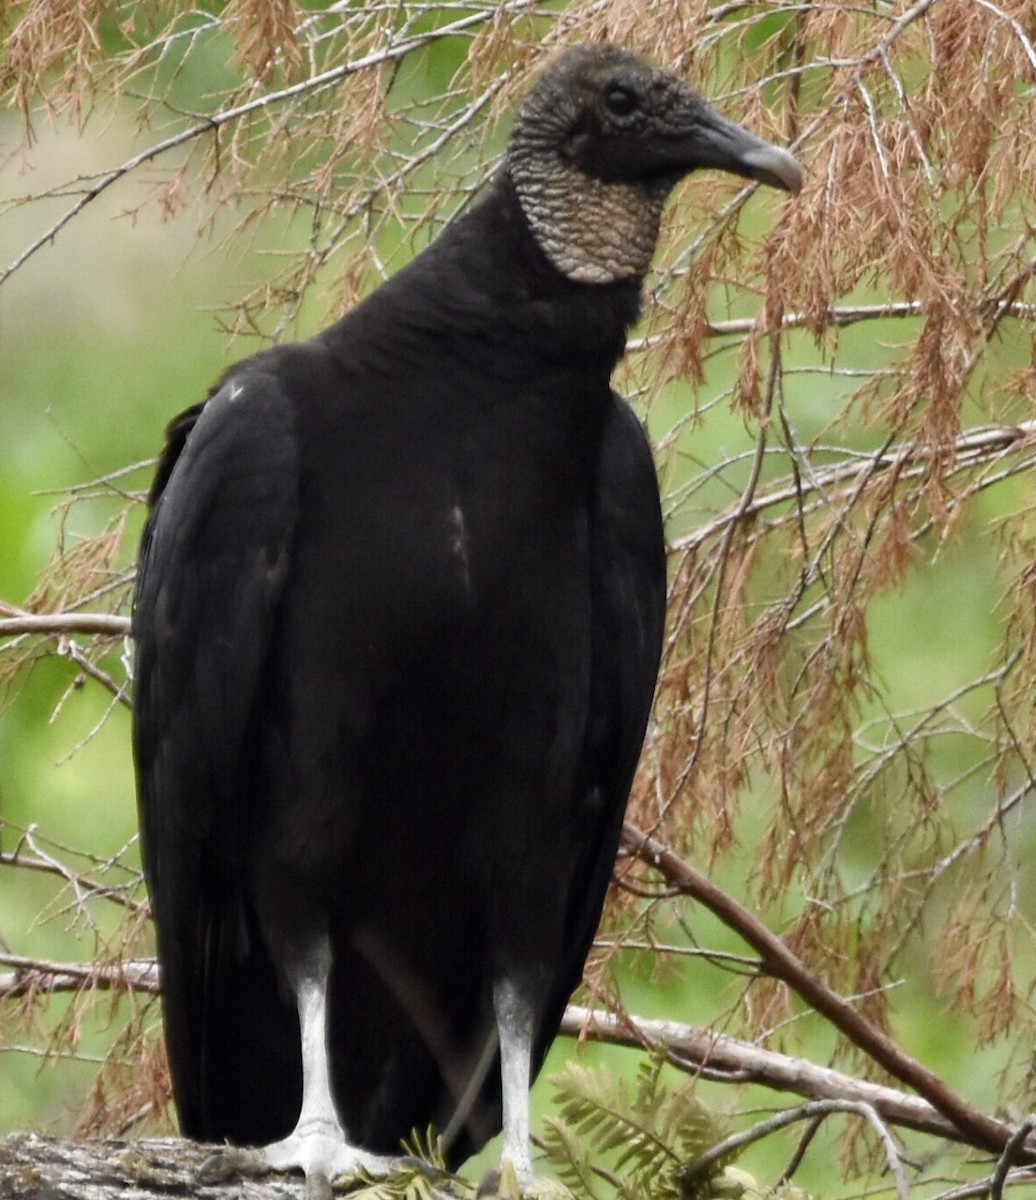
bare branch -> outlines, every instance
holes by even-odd
[[[817,495],[822,504],[831,505],[830,493],[842,484],[856,484],[865,473],[892,472],[898,481],[924,477],[932,467],[929,455],[915,443],[901,446],[888,445],[869,455],[848,455],[846,461],[828,467],[814,468],[810,477],[797,483],[783,479],[754,493],[748,505],[738,501],[718,517],[671,543],[671,550],[682,552],[695,550],[740,520],[759,516],[767,510],[809,495]],[[1036,420],[1008,427],[994,427],[970,430],[959,437],[954,446],[956,469],[972,468],[978,463],[1029,448],[1036,442]]]
[[[82,871],[73,870],[67,863],[39,848],[35,827],[20,831],[10,823],[0,821],[0,830],[6,827],[19,831],[19,842],[13,851],[0,851],[0,865],[55,876],[63,880],[75,897],[76,905],[81,911],[90,900],[108,900],[126,909],[137,918],[147,913],[148,903],[134,899],[130,893],[140,882],[139,870],[132,874],[126,883],[108,884]],[[118,863],[116,858],[103,861],[95,859],[93,864],[99,873]],[[34,852],[28,854],[23,850],[26,845]]]
[[[1024,1149],[1028,1136],[1036,1127],[1036,1116],[1030,1116],[1017,1127],[1001,1154],[990,1182],[990,1200],[1002,1200],[1004,1187],[1010,1172],[1019,1154]]]

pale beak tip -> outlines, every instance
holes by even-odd
[[[742,161],[753,177],[760,182],[781,188],[795,194],[801,191],[803,184],[803,171],[797,160],[787,151],[779,147],[764,144],[743,154]]]

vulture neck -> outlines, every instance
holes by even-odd
[[[671,188],[671,180],[638,183],[604,182],[562,161],[554,151],[525,150],[520,143],[512,146],[508,159],[508,170],[524,216],[542,252],[559,272],[575,282],[599,285],[642,279],[649,268],[657,240],[665,200]]]
[[[480,203],[464,214],[408,265],[321,336],[350,370],[360,361],[373,370],[420,372],[420,363],[437,354],[475,367],[484,375],[527,381],[531,374],[576,371],[607,392],[611,372],[624,351],[627,332],[639,317],[641,275],[634,272],[612,279],[596,272],[594,285],[576,279],[553,260],[533,228],[512,180],[506,170],[497,177]],[[591,245],[596,235],[591,221],[586,244]]]

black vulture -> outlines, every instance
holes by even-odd
[[[407,266],[319,337],[261,352],[229,369],[204,402],[172,422],[151,495],[135,600],[136,682],[134,738],[144,863],[156,927],[169,1067],[184,1135],[262,1149],[250,1158],[272,1168],[302,1168],[316,1185],[345,1171],[388,1171],[404,1137],[434,1124],[454,1165],[503,1127],[503,1155],[523,1185],[531,1180],[527,1095],[580,973],[600,915],[656,683],[663,624],[666,565],[658,488],[646,435],[609,380],[636,317],[666,195],[687,172],[709,166],[794,191],[802,178],[794,158],[719,116],[681,81],[612,46],[573,46],[544,71],[519,109],[502,168],[480,199]]]

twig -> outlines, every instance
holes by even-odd
[[[118,703],[129,709],[131,704],[128,688],[124,685],[117,682],[105,671],[92,662],[79,648],[73,639],[61,636],[57,651],[59,657],[64,657],[73,662],[80,672],[97,682],[109,692],[113,698],[112,703],[97,724],[69,754],[69,758],[86,741],[90,739],[105,722],[114,704]]]
[[[991,1179],[987,1178],[958,1186],[934,1196],[931,1200],[983,1200],[991,1194]],[[1004,1186],[1009,1186],[1025,1184],[1030,1185],[1036,1182],[1036,1172],[1026,1168],[1009,1171],[1004,1181]]]
[[[124,907],[138,915],[147,907],[145,903],[126,896],[124,887],[106,885],[87,876],[73,872],[63,864],[43,854],[38,856],[24,854],[16,849],[10,852],[0,851],[0,866],[6,866],[56,875],[65,880],[81,904],[85,898],[79,894],[80,890],[90,896],[109,900]]]
[[[845,305],[834,305],[820,315],[801,312],[785,312],[776,324],[777,329],[782,332],[805,328],[813,331],[816,327],[842,329],[866,321],[901,320],[925,316],[928,309],[923,301],[892,301],[885,303]],[[759,318],[755,316],[709,321],[703,332],[707,338],[741,337],[758,328]],[[997,314],[1025,321],[1036,321],[1036,304],[1011,300],[997,306]],[[628,340],[626,349],[629,354],[648,351],[664,344],[671,336],[671,331],[643,336]],[[817,367],[818,372],[829,373],[830,367]],[[785,368],[785,374],[790,373],[791,368]]]
[[[838,484],[856,480],[863,471],[898,471],[897,478],[905,480],[916,474],[923,475],[929,468],[926,454],[912,443],[882,449],[878,454],[865,456],[862,461],[854,456],[830,467],[813,469],[810,479],[796,482],[783,479],[757,491],[747,507],[738,501],[714,519],[671,543],[671,549],[676,552],[693,551],[739,520],[749,520],[768,509],[789,502],[809,493],[823,494]],[[986,458],[1019,450],[1030,445],[1036,434],[1036,420],[1009,426],[997,426],[970,430],[956,439],[953,446],[954,459],[961,466],[972,466]]]
[[[804,1130],[797,1143],[794,1151],[790,1159],[771,1189],[776,1192],[789,1183],[805,1158],[807,1152],[823,1122],[823,1118],[818,1115],[808,1121]]]

